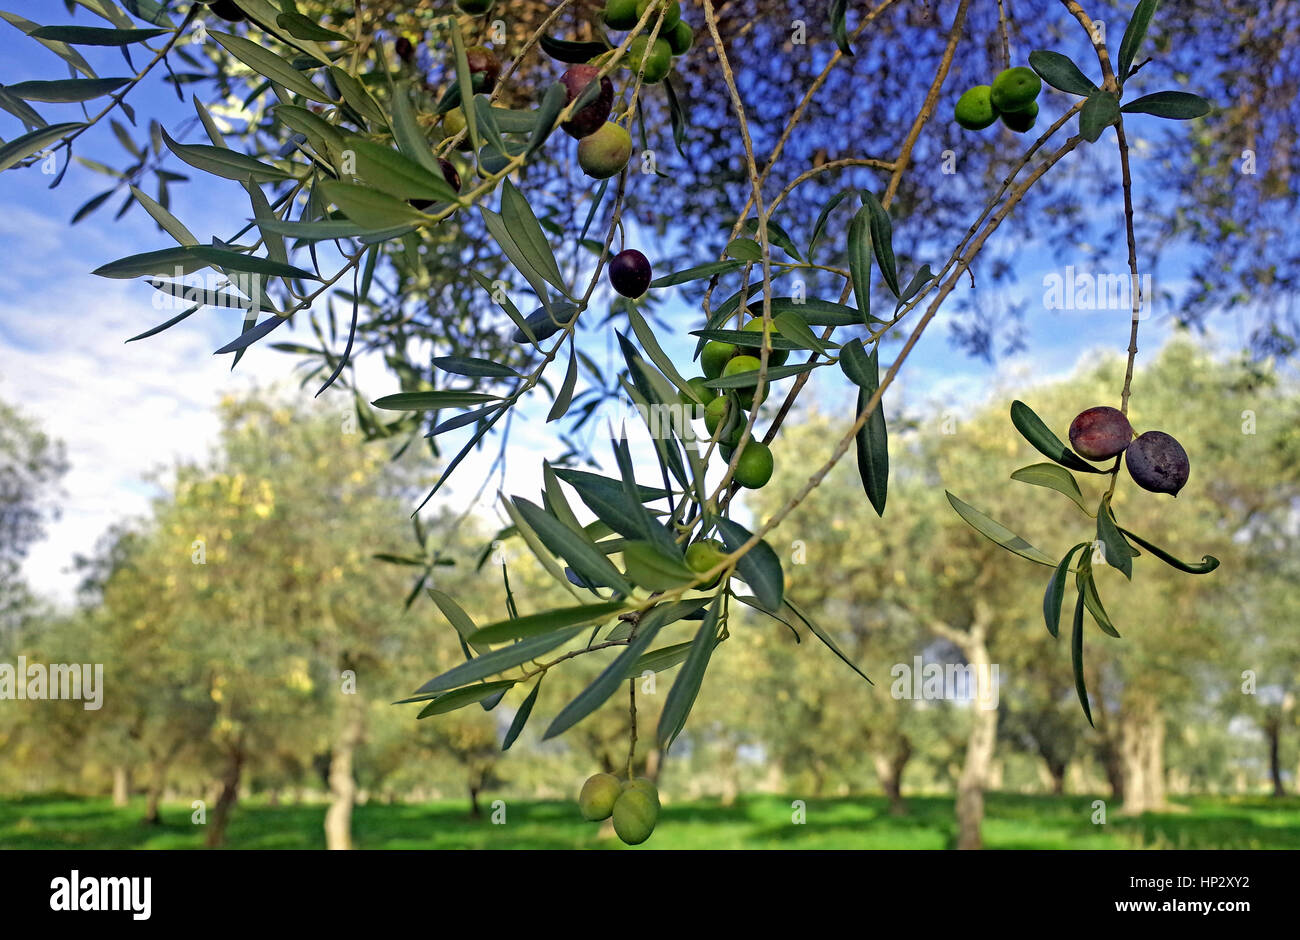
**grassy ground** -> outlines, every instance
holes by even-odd
[[[1300,800],[1197,798],[1181,801],[1182,811],[1127,819],[1111,812],[1106,825],[1092,824],[1092,798],[990,794],[983,833],[989,849],[1231,848],[1238,849],[1300,849]],[[791,824],[791,800],[772,796],[747,796],[729,808],[707,801],[667,806],[647,847],[666,849],[802,848],[807,849],[937,849],[949,847],[955,829],[950,798],[922,797],[910,799],[907,816],[890,816],[883,799],[871,796],[809,801],[804,825]],[[507,805],[505,825],[468,819],[465,803],[449,802],[417,805],[370,805],[357,808],[353,832],[359,848],[401,849],[518,848],[623,848],[612,835],[603,836],[600,825],[582,822],[572,802],[518,802]],[[115,810],[108,800],[49,796],[0,799],[0,848],[199,848],[203,845],[204,827],[191,825],[188,805],[165,806],[162,826],[141,826],[141,804]],[[229,847],[245,849],[323,849],[323,806],[277,806],[248,802],[237,809],[229,830]]]

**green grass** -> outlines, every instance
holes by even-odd
[[[1179,801],[1180,811],[1127,818],[1109,811],[1107,825],[1092,824],[1092,798],[989,794],[983,835],[988,849],[1115,849],[1140,848],[1239,849],[1300,849],[1300,798],[1192,798]],[[808,801],[805,824],[793,825],[790,797],[744,796],[729,808],[711,800],[668,805],[647,847],[665,849],[940,849],[950,847],[955,829],[951,798],[912,797],[907,816],[890,816],[883,798],[868,796]],[[579,819],[574,802],[517,802],[508,802],[505,825],[492,825],[487,801],[483,821],[471,820],[463,802],[358,807],[354,817],[354,838],[361,849],[449,849],[472,848],[580,849],[625,848],[596,825]],[[191,824],[188,804],[165,806],[161,826],[141,826],[142,804],[114,809],[108,799],[44,795],[0,799],[0,848],[106,848],[182,849],[203,847],[204,827]],[[228,835],[228,847],[244,849],[322,849],[324,805],[272,806],[260,801],[242,804],[234,813]]]

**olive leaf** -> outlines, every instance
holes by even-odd
[[[1021,401],[1017,400],[1011,404],[1011,417],[1013,424],[1025,439],[1040,452],[1057,463],[1070,469],[1083,472],[1104,473],[1105,471],[1090,465],[1072,451],[1053,433],[1032,409]]]
[[[423,684],[413,695],[418,696],[440,693],[476,682],[528,662],[562,645],[584,631],[585,625],[531,637],[485,653],[458,665]],[[397,704],[416,700],[411,698]]]
[[[657,742],[662,749],[668,749],[684,727],[699,691],[713,651],[717,644],[717,626],[720,612],[721,598],[715,598],[708,610],[701,625],[691,643],[682,669],[677,676],[665,701],[656,732]]]
[[[1121,42],[1116,69],[1116,76],[1121,83],[1129,76],[1133,60],[1148,30],[1151,21],[1159,4],[1159,0],[1140,0],[1131,15]]]
[[[1073,557],[1079,550],[1088,548],[1091,543],[1082,542],[1069,549],[1055,570],[1047,585],[1043,601],[1044,620],[1049,634],[1055,638],[1058,634],[1060,617],[1065,588],[1065,576]]]
[[[830,15],[832,34],[838,48],[841,53],[847,56],[853,56],[854,52],[848,41],[846,18],[847,8],[847,0],[831,0]]]
[[[888,438],[882,398],[855,436],[857,464],[866,495],[878,515],[883,516],[887,497],[889,469]],[[856,415],[860,417],[879,386],[878,345],[869,354],[865,354],[860,338],[847,345],[841,357],[841,366],[846,375],[859,386],[856,409]]]
[[[1220,561],[1213,555],[1204,555],[1200,563],[1191,563],[1182,561],[1140,536],[1120,526],[1119,531],[1129,539],[1148,551],[1153,555],[1176,569],[1193,574],[1205,574],[1211,572],[1220,566]]]
[[[1102,498],[1097,511],[1097,537],[1104,546],[1104,554],[1106,563],[1120,571],[1128,578],[1132,578],[1132,560],[1136,553],[1126,541],[1120,532],[1112,514],[1109,493]]]
[[[519,736],[526,724],[533,710],[545,674],[541,673],[529,694],[521,704],[515,715],[502,743],[502,751],[508,750]]]
[[[738,574],[749,586],[758,602],[767,610],[773,612],[780,608],[784,595],[784,576],[780,561],[774,550],[764,541],[760,541],[737,561],[736,569]],[[734,521],[727,519],[717,519],[716,523],[717,529],[729,551],[734,552],[752,537],[752,533]]]
[[[1084,512],[1088,512],[1078,483],[1071,472],[1056,464],[1046,463],[1038,463],[1017,470],[1011,474],[1011,479],[1056,490],[1072,499]]]
[[[705,605],[705,599],[687,601],[679,601],[657,605],[640,618],[634,636],[620,655],[602,671],[597,678],[559,712],[543,734],[543,740],[554,737],[576,724],[605,702],[623,681],[631,664],[636,662],[663,626],[676,621]]]
[[[880,271],[892,293],[897,297],[901,294],[897,272],[896,261],[892,246],[892,222],[888,213],[874,194],[868,191],[862,191],[862,200],[869,214],[872,246]]]
[[[848,240],[848,248],[850,272],[854,297],[858,307],[858,322],[869,322],[870,310],[870,282],[871,260],[868,243],[870,239],[870,210],[864,205],[855,214],[850,222]]]
[[[1081,590],[1076,601],[1072,628],[1071,647],[1071,655],[1076,691],[1085,714],[1091,726],[1095,727],[1090,710],[1084,672],[1083,653],[1083,635],[1085,600]]]
[[[506,691],[515,684],[518,680],[501,680],[493,682],[478,684],[448,692],[436,697],[418,713],[417,718],[421,719],[442,714],[482,701],[490,696]]]
[[[1060,53],[1048,50],[1036,50],[1031,52],[1028,58],[1030,67],[1049,85],[1059,90],[1085,98],[1097,91],[1097,87],[1079,68],[1071,59]]]
[[[1091,143],[1095,143],[1100,137],[1105,128],[1119,122],[1120,110],[1117,100],[1113,94],[1099,90],[1090,94],[1079,116],[1079,126],[1081,135]]]
[[[1211,104],[1203,98],[1194,94],[1177,91],[1160,91],[1138,98],[1124,105],[1120,110],[1125,113],[1145,113],[1166,119],[1181,120],[1188,120],[1205,116],[1212,110]]]
[[[599,620],[604,620],[623,609],[624,605],[620,600],[557,609],[500,621],[481,627],[467,637],[467,641],[474,643],[491,643],[536,636],[563,630],[569,627],[589,624]]]
[[[945,495],[954,509],[972,528],[1009,551],[1035,562],[1053,568],[1057,567],[1057,563],[1040,550],[1012,531],[963,501],[945,489]]]

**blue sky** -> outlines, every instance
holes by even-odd
[[[238,316],[209,310],[154,338],[124,346],[125,339],[167,317],[152,304],[153,291],[139,283],[96,278],[89,271],[119,257],[172,244],[138,208],[116,224],[110,220],[119,198],[73,228],[67,222],[79,206],[106,187],[107,177],[75,164],[57,190],[37,167],[0,173],[0,397],[22,408],[67,445],[72,470],[64,482],[61,517],[32,552],[25,570],[34,587],[61,603],[70,600],[75,579],[67,568],[74,553],[89,553],[98,535],[115,520],[143,512],[154,489],[144,478],[152,469],[205,454],[218,429],[213,407],[221,396],[278,381],[294,386],[293,357],[261,349],[251,350],[234,373],[211,352],[238,333]],[[1052,311],[1043,309],[1044,276],[1063,272],[1046,253],[1023,250],[1019,281],[1001,299],[1028,298],[1026,351],[990,366],[951,348],[943,314],[932,324],[891,393],[892,403],[941,413],[983,399],[999,389],[1053,378],[1072,370],[1080,357],[1128,346],[1128,309],[1093,312]],[[506,470],[506,491],[530,496],[538,488],[540,457],[557,455],[563,448],[543,419],[550,403],[540,394],[515,419],[516,450]],[[237,199],[242,220],[248,200],[236,182],[202,180],[173,187],[173,210],[200,239],[231,231],[229,199]],[[0,22],[1,82],[63,77],[61,60]],[[131,94],[145,137],[148,117],[156,117],[176,137],[195,112],[166,87],[152,80]],[[461,509],[481,484],[497,449],[493,446],[465,464],[441,497]],[[8,9],[42,23],[69,22],[60,3],[10,1]],[[87,156],[123,153],[105,123],[82,137],[76,152]],[[358,362],[357,379],[372,398],[396,388],[378,363]],[[679,336],[703,324],[678,293],[664,307],[664,319],[680,327]],[[1150,353],[1169,332],[1168,316],[1158,307],[1143,327],[1142,348]],[[88,50],[87,55],[101,75],[124,74],[126,67],[115,50]],[[832,412],[848,409],[846,391],[833,380],[820,384],[819,402]],[[38,105],[50,119],[76,120],[76,105]],[[670,338],[663,345],[678,362],[689,358],[689,342]],[[607,337],[588,332],[586,348],[605,362]],[[1119,204],[1098,209],[1097,225],[1120,224]],[[0,113],[0,136],[11,139],[21,130],[16,120]],[[326,395],[314,406],[337,414],[341,403]],[[1237,323],[1221,322],[1231,343],[1244,334]],[[486,488],[482,510],[490,513],[495,485]],[[1142,124],[1130,132],[1140,156]],[[81,10],[74,21],[91,25],[97,22]],[[951,134],[951,127],[935,125],[933,133]],[[831,230],[827,238],[845,238],[845,232]]]

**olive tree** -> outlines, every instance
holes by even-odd
[[[197,144],[151,122],[147,147],[118,122],[141,172],[160,177],[158,199],[128,180],[130,205],[139,204],[174,244],[105,261],[96,275],[144,281],[177,311],[139,340],[215,307],[243,312],[243,330],[217,351],[236,362],[262,344],[307,357],[310,380],[350,396],[360,430],[397,448],[462,438],[419,505],[432,499],[476,447],[506,436],[519,409],[544,407],[566,454],[544,468],[542,501],[501,495],[507,538],[520,540],[571,599],[562,606],[512,597],[509,617],[479,624],[446,592],[432,598],[458,635],[464,658],[410,695],[421,718],[519,696],[509,743],[531,715],[547,673],[582,655],[608,663],[552,717],[542,736],[555,737],[582,722],[646,667],[680,663],[651,743],[663,755],[685,726],[716,648],[728,638],[737,599],[779,617],[791,605],[773,535],[852,449],[870,508],[884,515],[890,483],[883,401],[923,336],[1001,228],[1049,176],[1112,145],[1132,316],[1126,370],[1104,428],[1084,426],[1068,448],[1025,403],[1012,408],[1014,426],[1052,462],[1027,469],[1037,483],[1069,491],[1076,473],[1097,474],[1107,487],[1079,543],[1058,563],[953,493],[949,501],[963,521],[1004,548],[1053,570],[1045,616],[1055,633],[1066,577],[1075,575],[1075,685],[1088,715],[1081,646],[1085,609],[1107,630],[1087,547],[1099,542],[1104,563],[1131,575],[1134,544],[1190,573],[1207,573],[1216,563],[1185,564],[1120,524],[1111,506],[1126,458],[1137,484],[1176,493],[1186,456],[1171,437],[1133,437],[1127,418],[1142,308],[1141,269],[1127,123],[1137,115],[1191,122],[1211,113],[1208,101],[1180,88],[1135,92],[1156,0],[1138,1],[1117,44],[1078,0],[1061,2],[1058,21],[1090,52],[1085,66],[1049,47],[1013,62],[1008,11],[999,5],[991,68],[955,102],[958,141],[995,126],[1003,166],[962,222],[916,239],[924,207],[903,202],[928,130],[947,122],[954,67],[968,42],[970,0],[953,2],[934,25],[932,67],[905,80],[916,103],[889,152],[796,162],[789,155],[814,107],[841,107],[818,96],[894,6],[889,0],[861,11],[840,0],[825,5],[818,75],[779,119],[736,65],[747,27],[725,29],[714,0],[703,0],[685,24],[678,0],[611,0],[600,10],[568,0],[522,15],[469,0],[429,24],[424,45],[366,30],[357,9],[251,0],[180,4],[99,0],[92,9],[108,26],[14,24],[67,62],[75,77],[7,85],[1,104],[27,128],[0,147],[0,169],[65,162],[83,133],[102,121],[137,120],[128,94],[161,66],[178,89],[202,55],[217,55],[244,128],[234,148],[212,110],[195,97]],[[692,51],[725,109],[726,134],[740,145],[737,162],[713,181],[737,208],[716,256],[663,259],[639,234],[671,227],[655,214],[654,187],[697,125],[670,80],[676,58]],[[857,388],[856,407],[825,453],[799,455],[782,447],[785,421],[811,380],[843,375]],[[156,161],[165,155],[247,197],[223,232],[199,238],[170,210]],[[611,475],[577,468],[575,458],[597,459],[569,441],[608,402],[631,403],[650,462],[635,460],[628,433],[614,433]],[[801,461],[810,473],[783,503],[747,524],[738,520],[741,492],[764,486],[777,460]],[[630,843],[648,838],[659,807],[653,788],[630,779],[612,809],[615,830]],[[676,294],[697,307],[694,354],[669,354],[655,324],[655,303]],[[346,366],[366,352],[380,353],[401,381],[401,391],[368,402]],[[824,199],[809,231],[790,220],[798,199],[848,170],[858,173]],[[987,628],[985,588],[1001,581],[980,556],[979,575],[956,595]],[[101,78],[77,48],[120,46],[129,74]],[[579,328],[603,331],[622,361],[610,375],[579,344]],[[993,732],[983,723],[969,792],[978,794]],[[52,122],[31,104],[86,104],[85,114]],[[283,342],[288,322],[311,329],[313,342]],[[972,627],[966,656],[979,660],[984,634]],[[547,211],[567,191],[572,211]],[[576,167],[562,156],[575,137]]]

